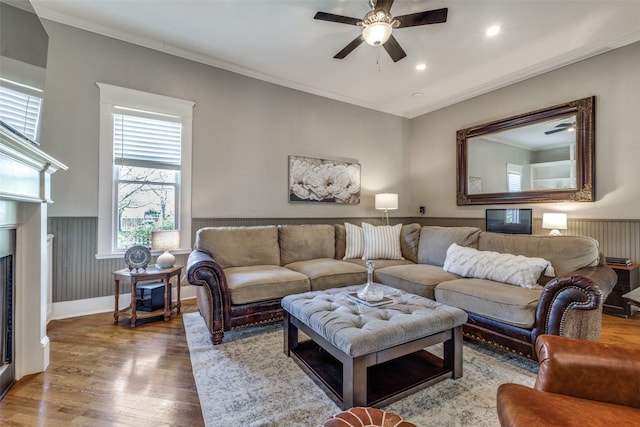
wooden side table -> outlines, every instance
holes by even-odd
[[[631,309],[623,297],[623,295],[628,293],[639,287],[639,264],[633,264],[629,266],[617,265],[608,264],[616,273],[618,277],[618,282],[605,301],[603,308],[604,313],[609,314],[620,315],[625,318],[631,316]]]
[[[130,319],[130,326],[135,328],[137,319],[158,316],[164,313],[164,320],[167,321],[171,316],[172,311],[176,309],[176,314],[180,313],[181,302],[180,297],[180,289],[181,273],[184,266],[175,266],[163,269],[152,266],[141,272],[131,271],[127,268],[113,272],[115,285],[114,294],[115,298],[114,323],[118,323],[120,317],[126,317]],[[137,286],[138,282],[158,281],[161,280],[165,283],[164,304],[164,308],[143,314],[138,314],[137,309]],[[131,304],[123,309],[119,309],[119,293],[121,280],[125,280],[131,282]],[[171,277],[177,277],[176,289],[177,293],[176,302],[172,304],[170,300]]]

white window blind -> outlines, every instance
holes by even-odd
[[[32,140],[37,141],[40,114],[42,102],[42,98],[34,95],[18,91],[4,86],[0,86],[0,119]]]
[[[511,164],[507,163],[507,186],[509,192],[518,192],[522,190],[522,176],[523,166],[521,165]]]
[[[175,169],[179,171],[181,163],[181,123],[175,121],[155,119],[141,116],[124,114],[114,114],[114,158],[117,165],[137,166],[151,168]]]

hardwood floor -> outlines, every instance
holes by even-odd
[[[50,365],[46,372],[24,378],[15,385],[0,404],[0,426],[186,426],[195,427],[204,425],[195,385],[181,315],[168,321],[143,321],[135,328],[128,327],[126,319],[113,326],[112,313],[106,313],[50,322],[48,332],[51,342]],[[640,347],[640,312],[628,319],[603,315],[603,330],[600,342],[621,343]],[[183,301],[183,312],[197,311],[195,300]]]
[[[45,373],[26,377],[15,384],[0,404],[0,425],[5,426],[204,426],[181,316],[174,316],[168,321],[139,320],[137,328],[129,328],[127,319],[122,319],[118,325],[114,325],[112,312],[63,320],[51,321],[48,326],[48,335],[51,341],[50,365]],[[194,300],[183,301],[183,312],[198,311]]]

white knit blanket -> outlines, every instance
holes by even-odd
[[[492,280],[531,289],[541,289],[537,282],[541,274],[545,271],[545,276],[551,277],[555,276],[551,263],[545,259],[488,251],[480,251],[476,249],[458,245],[454,243],[448,248],[443,270],[466,277]]]

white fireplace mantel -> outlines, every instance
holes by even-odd
[[[50,194],[51,175],[59,170],[68,170],[67,166],[42,151],[32,142],[21,137],[3,126],[0,126],[0,228],[16,228],[15,303],[15,358],[16,380],[25,375],[44,371],[49,363],[49,340],[46,334],[48,290],[47,224],[47,203],[51,202]]]

